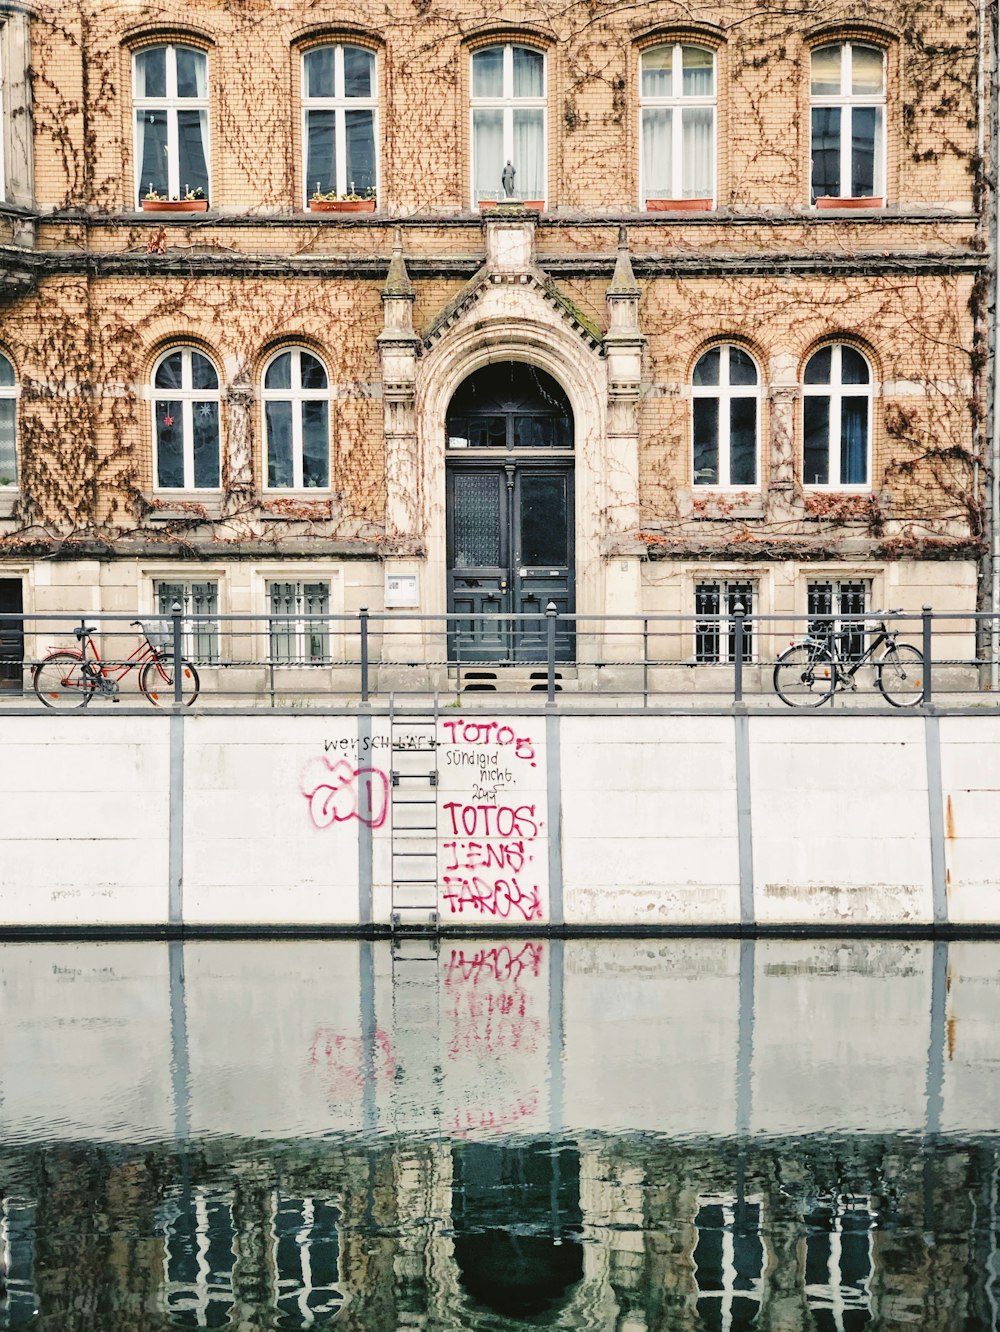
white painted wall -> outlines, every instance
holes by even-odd
[[[925,925],[934,921],[934,851],[941,866],[937,900],[956,924],[1000,923],[1000,717],[893,714],[722,716],[561,715],[548,737],[546,717],[462,713],[438,719],[436,810],[437,906],[442,924],[483,931],[545,924],[690,927],[741,923],[741,872],[745,919],[769,925]],[[173,893],[190,925],[353,925],[368,920],[387,925],[394,905],[391,854],[400,814],[393,811],[388,721],[348,715],[192,715],[182,718],[183,774],[170,749],[171,717],[97,714],[0,718],[7,761],[0,772],[0,925],[72,926],[169,924],[171,862],[183,874]],[[736,744],[739,725],[746,725],[746,751]]]

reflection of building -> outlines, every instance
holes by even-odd
[[[955,1144],[926,1151],[910,1138],[841,1140],[824,1148],[807,1141],[674,1143],[645,1138],[434,1143],[418,1148],[391,1143],[291,1147],[246,1143],[204,1154],[152,1149],[135,1158],[74,1148],[72,1169],[54,1175],[49,1152],[34,1157],[34,1194],[5,1207],[3,1241],[8,1283],[0,1300],[0,1328],[92,1329],[95,1308],[105,1329],[157,1332],[168,1327],[323,1328],[433,1327],[442,1329],[595,1326],[626,1332],[744,1332],[789,1327],[834,1332],[918,1324],[930,1332],[995,1328],[1000,1279],[996,1220],[1000,1212],[995,1152]]]
[[[171,0],[155,9],[89,1],[69,18],[59,5],[8,6],[3,28],[3,318],[0,327],[0,611],[153,610],[180,601],[190,612],[304,616],[382,607],[387,574],[415,578],[421,612],[578,610],[581,614],[718,613],[737,599],[758,612],[973,606],[984,532],[982,409],[982,98],[977,102],[976,41],[963,6],[884,6],[861,25],[853,8],[834,5],[819,20],[721,3],[697,18],[669,4],[594,8],[581,0],[523,22],[472,0],[414,30],[410,0],[390,0],[379,24],[300,1],[243,7]],[[272,641],[235,644],[208,632],[188,647],[206,665],[237,657],[323,665],[347,651],[296,619]],[[690,663],[725,661],[731,644],[690,626],[658,644],[658,655]],[[469,630],[466,659],[538,655],[532,624],[500,643]],[[563,637],[563,657],[594,647]],[[509,203],[501,183],[508,162],[515,174]]]

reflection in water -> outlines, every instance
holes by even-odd
[[[0,1073],[0,1328],[74,1332],[164,1332],[168,1329],[507,1329],[519,1327],[627,1332],[856,1332],[864,1328],[1000,1332],[999,947],[987,944],[538,942],[515,947],[418,949],[407,957],[370,943],[185,945],[182,967],[160,944],[1,946],[6,1055]]]

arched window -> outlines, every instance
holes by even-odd
[[[759,377],[756,365],[747,353],[737,346],[723,345],[711,348],[697,361],[692,378],[693,422],[693,482],[695,486],[728,487],[756,487],[759,482]]]
[[[865,357],[849,345],[834,344],[822,348],[811,357],[805,369],[803,388],[803,485],[836,488],[870,486],[871,421],[873,390],[871,369]]]
[[[885,196],[884,137],[883,129],[885,98],[885,54],[880,48],[847,41],[818,47],[811,54],[811,126],[812,202],[824,207],[823,201],[844,198],[871,199],[873,206],[881,206]]]
[[[317,357],[304,349],[293,347],[280,352],[270,360],[264,371],[263,386],[266,487],[270,489],[295,489],[328,488],[330,483],[329,389],[327,372]]]
[[[710,49],[678,43],[644,50],[641,59],[640,95],[642,136],[642,198],[646,208],[663,201],[700,200],[706,208],[713,204],[715,189],[715,135],[716,93],[715,54]]]
[[[349,45],[328,45],[306,51],[302,62],[303,100],[304,188],[307,206],[314,194],[373,197],[376,190],[377,94],[375,53],[361,47]]]
[[[504,173],[509,163],[513,170],[513,198],[542,203],[546,200],[546,108],[545,57],[540,51],[526,46],[508,44],[485,47],[472,54],[472,195],[474,203],[505,198]]]
[[[138,51],[134,59],[135,150],[137,202],[151,194],[167,199],[182,198],[200,190],[199,198],[209,197],[208,149],[208,59],[204,52],[187,46],[164,45]]]
[[[16,413],[16,403],[20,392],[13,365],[6,356],[0,354],[0,487],[15,487],[18,483]]]
[[[153,403],[156,488],[161,489],[219,489],[220,483],[219,381],[216,369],[204,354],[189,346],[169,350],[158,361],[153,374]]]

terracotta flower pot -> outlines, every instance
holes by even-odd
[[[845,197],[823,196],[816,199],[815,204],[816,209],[878,209],[884,207],[884,199],[880,197]]]
[[[142,199],[141,204],[142,211],[155,212],[203,212],[208,210],[208,199],[188,200],[156,200]]]
[[[648,198],[645,203],[646,211],[676,211],[680,212],[699,211],[710,211],[713,205],[711,198],[688,198],[676,199]]]
[[[366,213],[375,211],[375,199],[359,199],[357,200],[310,200],[309,208],[311,212]]]

